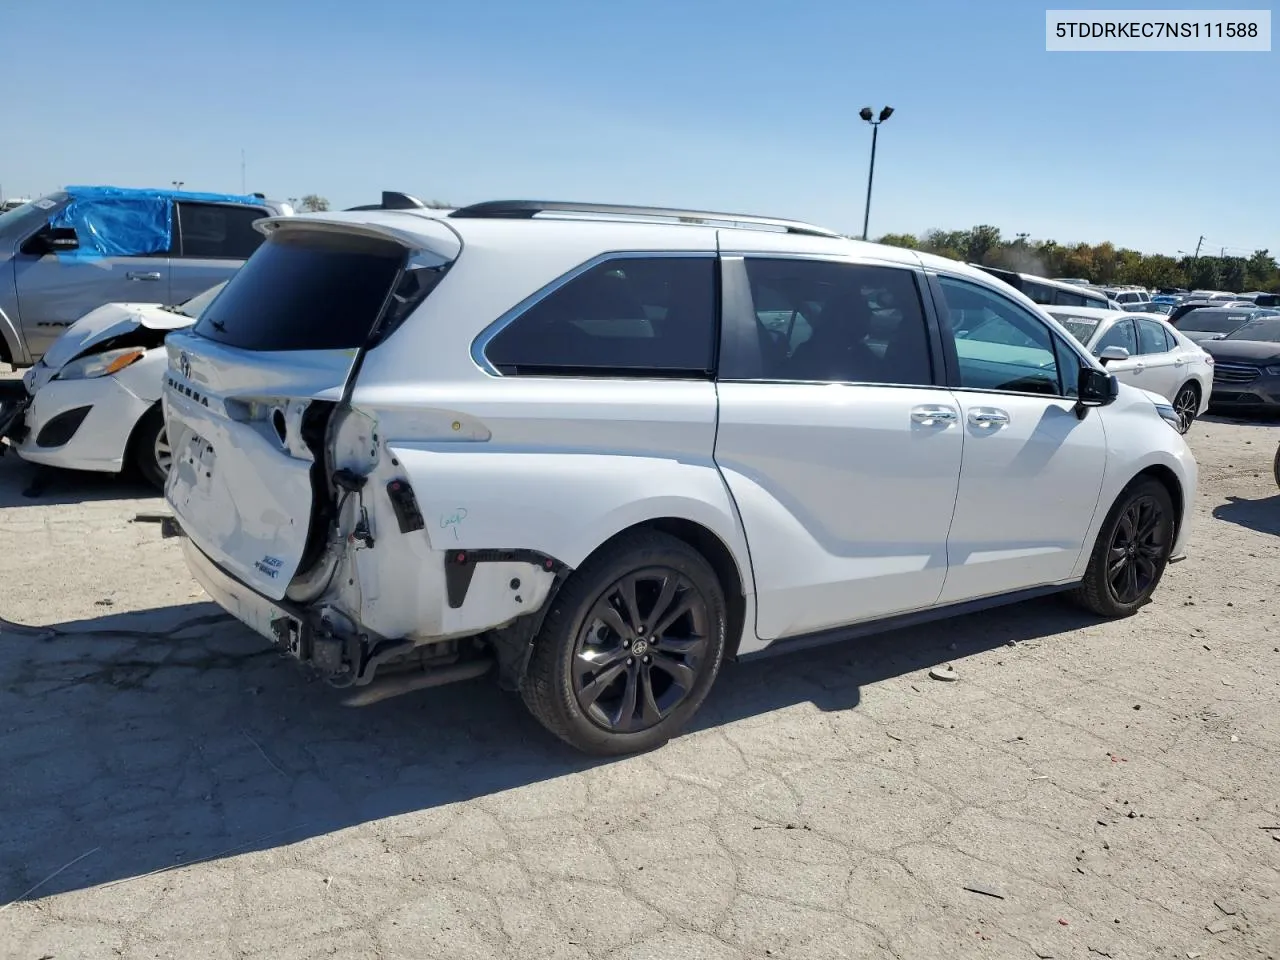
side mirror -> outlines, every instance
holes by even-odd
[[[1129,351],[1125,348],[1120,346],[1110,346],[1103,349],[1099,356],[1100,361],[1104,366],[1111,361],[1121,361],[1129,359],[1130,355]]]
[[[1117,399],[1119,392],[1119,382],[1115,376],[1091,367],[1082,367],[1078,375],[1077,394],[1078,398],[1076,407],[1077,415],[1082,420],[1089,408],[1109,405]],[[1126,353],[1123,348],[1114,348]]]

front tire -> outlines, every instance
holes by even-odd
[[[1280,487],[1280,447],[1278,447],[1273,464],[1273,471],[1275,480],[1278,487]]]
[[[1073,593],[1073,597],[1080,605],[1099,616],[1117,618],[1131,615],[1148,602],[1163,575],[1172,551],[1175,531],[1173,502],[1168,491],[1158,480],[1144,478],[1132,484],[1121,494],[1104,523],[1096,542],[1082,583]]]
[[[133,463],[144,478],[155,487],[163,491],[172,461],[172,454],[168,442],[161,406],[157,403],[145,413],[138,423],[133,435],[132,450]]]
[[[549,731],[579,750],[596,755],[617,755],[653,749],[678,733],[704,701],[718,673],[726,647],[726,604],[721,583],[705,558],[683,541],[657,531],[626,534],[577,569],[558,593],[538,635],[521,691],[526,706]]]
[[[1189,382],[1182,387],[1175,396],[1172,404],[1179,418],[1179,432],[1184,435],[1188,433],[1199,411],[1200,399],[1200,392],[1197,385]]]

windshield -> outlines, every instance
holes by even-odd
[[[1101,322],[1100,320],[1066,315],[1054,314],[1055,317],[1064,328],[1083,345],[1087,346]]]
[[[1189,311],[1174,324],[1179,329],[1210,333],[1229,333],[1249,319],[1249,314],[1241,311],[1232,311],[1207,308]]]
[[[67,194],[54,194],[47,197],[32,201],[0,214],[0,235],[24,235],[46,221],[60,202],[66,199]]]
[[[1224,340],[1243,340],[1269,342],[1280,342],[1280,316],[1271,315],[1258,317],[1251,320],[1225,337]]]
[[[176,306],[170,307],[171,311],[197,320],[201,313],[226,285],[227,280]]]

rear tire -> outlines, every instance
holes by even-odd
[[[163,414],[158,402],[145,413],[134,430],[132,441],[132,461],[143,477],[159,490],[163,491],[172,459],[171,451],[168,444]]]
[[[1280,487],[1280,447],[1278,447],[1274,462],[1273,463],[1273,472],[1277,486]]]
[[[550,732],[579,750],[596,755],[618,755],[656,748],[678,733],[703,703],[719,671],[726,645],[726,604],[721,584],[707,559],[683,541],[664,533],[645,531],[624,536],[587,561],[567,581],[556,596],[536,641],[520,693],[529,710]]]
[[[1193,382],[1188,382],[1182,386],[1175,396],[1172,404],[1179,417],[1179,432],[1184,435],[1188,433],[1198,414],[1201,397],[1199,387]]]
[[[1074,600],[1088,610],[1100,616],[1114,618],[1129,616],[1148,602],[1163,575],[1173,548],[1175,530],[1173,502],[1166,487],[1156,479],[1142,478],[1125,489],[1106,518],[1093,549],[1084,579],[1072,595]]]

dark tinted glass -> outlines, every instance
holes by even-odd
[[[1145,354],[1165,353],[1170,347],[1167,341],[1164,329],[1157,321],[1145,320],[1138,320],[1140,353]]]
[[[1127,319],[1118,321],[1109,328],[1098,341],[1093,348],[1093,352],[1098,356],[1105,348],[1116,346],[1123,347],[1132,356],[1138,353],[1138,345],[1137,336],[1134,329],[1133,321]]]
[[[365,343],[404,260],[404,249],[393,242],[355,236],[295,229],[276,233],[249,259],[202,315],[194,330],[201,335],[239,348],[262,351],[358,348]]]
[[[1262,316],[1250,321],[1227,336],[1226,340],[1247,340],[1269,342],[1280,342],[1280,317],[1272,316]]]
[[[1085,295],[1070,291],[1054,289],[1051,303],[1056,305],[1069,306],[1090,306],[1096,304],[1096,300],[1092,300]]]
[[[982,286],[947,277],[940,277],[951,333],[954,338],[962,387],[984,390],[1063,395],[1057,356],[1058,349],[1048,326],[1038,317],[1018,304]]]
[[[926,325],[914,277],[909,270],[813,260],[747,258],[746,266],[751,288],[761,351],[759,379],[770,380],[929,385],[933,383]]]
[[[621,257],[603,262],[578,276],[526,311],[493,338],[484,352],[489,361],[502,373],[522,375],[673,376],[708,377],[714,369],[716,326],[716,259],[712,257],[657,257]]]
[[[267,211],[254,207],[208,204],[179,201],[177,207],[182,256],[196,258],[218,258],[247,259],[261,244],[264,238],[251,224],[269,215]]]
[[[1249,311],[1214,308],[1202,308],[1193,310],[1182,316],[1176,325],[1179,329],[1211,333],[1229,333],[1242,325],[1249,317]]]

